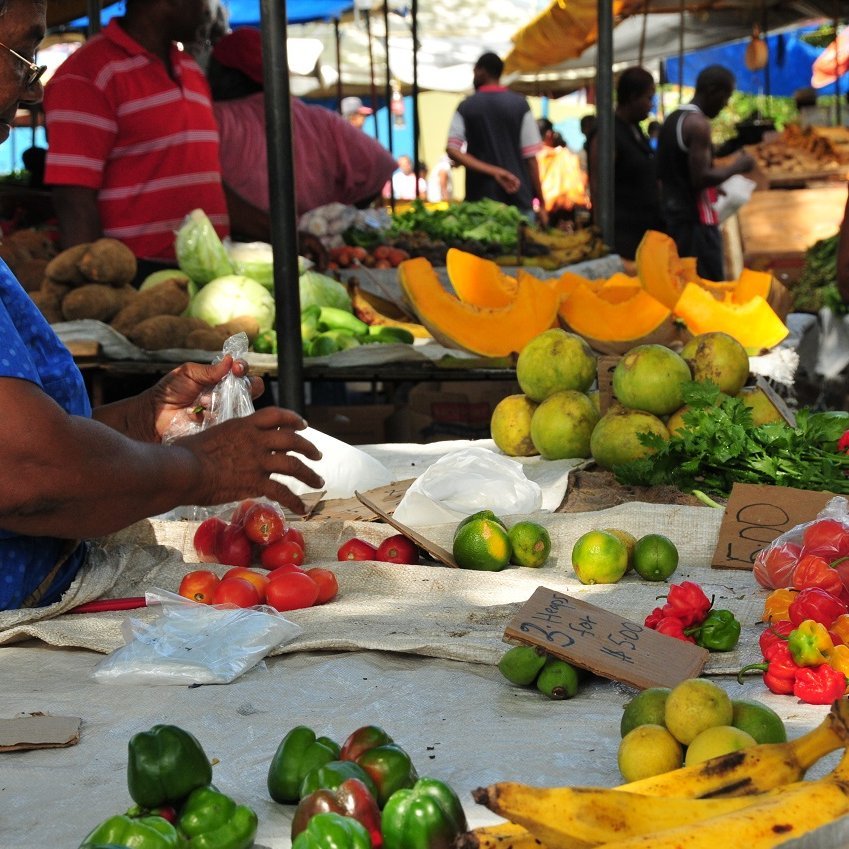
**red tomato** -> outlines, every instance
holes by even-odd
[[[182,578],[178,592],[181,596],[203,604],[210,604],[215,589],[220,581],[217,575],[209,570],[196,570],[188,573]]]
[[[345,543],[338,549],[337,558],[340,561],[353,560],[357,561],[368,560],[377,560],[377,548],[371,544],[365,541],[355,537]]]
[[[315,567],[307,570],[306,574],[310,576],[317,584],[319,588],[319,593],[315,604],[322,604],[333,599],[338,593],[338,581],[335,574],[331,570]]]
[[[223,529],[216,545],[216,557],[219,562],[225,565],[247,567],[252,563],[252,550],[250,541],[241,527],[231,524]]]
[[[254,499],[246,499],[238,504],[233,513],[230,519],[230,524],[240,526],[243,524],[246,514],[258,502]]]
[[[283,534],[283,539],[288,542],[292,542],[297,543],[306,553],[306,548],[303,533],[292,527],[287,527]]]
[[[219,539],[222,533],[227,526],[225,522],[215,516],[202,522],[196,530],[193,540],[194,547],[200,562],[217,562],[215,550]]]
[[[259,603],[265,602],[266,587],[270,579],[264,575],[250,569],[242,567],[234,567],[224,574],[223,579],[235,577],[241,578],[253,584],[259,595]]]
[[[849,555],[849,528],[840,521],[833,519],[820,519],[810,524],[803,532],[802,546],[805,554],[814,554],[830,561]]]
[[[262,549],[260,553],[260,560],[261,564],[264,568],[272,570],[287,564],[293,564],[300,566],[304,561],[304,550],[296,543],[283,540],[279,540]]]
[[[285,574],[296,573],[303,573],[306,571],[301,567],[291,563],[287,563],[269,572],[267,576],[269,581],[274,580],[275,578]]]
[[[241,577],[230,577],[220,581],[212,596],[212,604],[230,604],[242,608],[251,607],[260,603],[259,594],[255,586],[250,582]]]
[[[419,552],[417,546],[408,538],[402,534],[398,534],[385,539],[378,548],[376,554],[376,560],[404,564],[417,564],[419,560]]]
[[[316,603],[319,595],[319,585],[306,573],[294,573],[284,574],[269,582],[267,589],[267,603],[278,611],[285,611],[309,607]]]
[[[246,535],[251,541],[261,545],[267,545],[278,540],[283,536],[284,528],[283,517],[274,507],[266,503],[256,503],[244,515],[243,527]]]

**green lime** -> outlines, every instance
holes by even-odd
[[[453,556],[460,568],[487,571],[500,571],[508,565],[511,555],[511,547],[507,531],[498,521],[488,518],[473,518],[457,531],[453,543]]]
[[[625,705],[620,723],[620,736],[624,737],[629,732],[640,725],[653,724],[663,726],[666,700],[670,692],[670,688],[658,687],[653,687],[644,690],[636,695]]]
[[[578,578],[583,584],[614,583],[618,582],[626,572],[628,563],[628,554],[626,545],[617,537],[605,531],[595,530],[583,534],[574,544],[571,557],[573,568]]]
[[[551,542],[550,537],[545,527],[530,521],[521,521],[509,528],[508,535],[512,549],[511,562],[519,566],[534,567],[540,567],[546,562],[551,550]]]
[[[665,581],[674,573],[678,566],[679,554],[677,549],[670,539],[661,534],[649,534],[640,538],[635,545],[633,555],[633,566],[636,573],[645,580],[652,581]]]
[[[455,538],[461,528],[470,522],[477,519],[488,519],[496,522],[506,529],[504,522],[500,519],[489,509],[485,509],[472,514],[468,516],[459,522],[455,529],[454,534]]]
[[[781,717],[772,709],[766,705],[754,700],[732,700],[733,713],[731,725],[748,733],[759,743],[782,743],[787,741],[787,733]]]

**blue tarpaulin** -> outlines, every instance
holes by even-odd
[[[694,86],[699,72],[709,65],[718,64],[727,67],[734,73],[738,90],[747,93],[777,96],[792,96],[796,90],[811,86],[812,65],[823,49],[806,43],[800,38],[804,33],[813,31],[816,27],[806,27],[767,36],[769,55],[767,90],[767,70],[750,71],[746,66],[744,59],[748,39],[684,54],[683,66],[683,85]],[[675,84],[679,81],[679,58],[675,56],[666,60],[666,75],[668,83]],[[836,88],[833,83],[816,91],[821,95],[835,94]],[[849,78],[845,77],[840,80],[840,92],[845,93],[849,88]]]

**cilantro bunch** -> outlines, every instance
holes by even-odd
[[[684,400],[689,409],[683,416],[684,426],[667,441],[654,434],[639,434],[640,443],[655,450],[651,456],[613,467],[614,476],[623,484],[649,486],[672,485],[687,493],[696,490],[726,497],[735,482],[794,487],[849,495],[849,456],[837,452],[837,442],[849,426],[849,414],[840,412],[814,413],[803,409],[796,414],[796,428],[782,422],[753,426],[751,410],[741,400],[724,394],[712,382],[690,382],[684,386]]]

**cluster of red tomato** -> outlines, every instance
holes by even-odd
[[[365,560],[389,562],[404,564],[419,564],[419,551],[416,545],[408,538],[402,534],[396,534],[382,541],[379,546],[375,546],[365,540],[355,537],[347,541],[338,549],[337,556],[338,561],[361,561]]]
[[[233,567],[221,579],[212,570],[195,570],[183,576],[178,594],[195,601],[208,604],[231,604],[242,608],[266,603],[279,611],[293,610],[324,603],[334,598],[338,592],[338,582],[332,570],[317,568],[304,569],[305,545],[303,536],[297,529],[286,526],[284,517],[274,505],[268,502],[247,500],[239,504],[229,522],[217,517],[205,520],[198,528],[194,537],[194,546],[200,562],[219,563]],[[253,564],[267,571],[267,575],[248,567]]]

